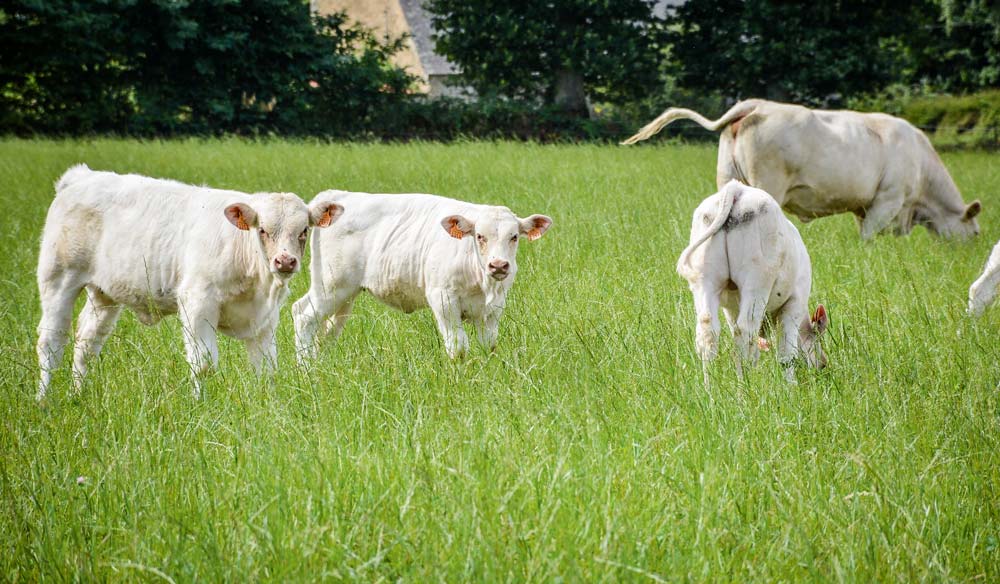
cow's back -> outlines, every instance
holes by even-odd
[[[846,111],[811,110],[801,106],[764,101],[734,129],[723,130],[720,147],[720,173],[723,168],[723,151],[734,159],[736,176],[730,177],[718,176],[719,181],[740,178],[768,192],[787,210],[805,219],[866,208],[872,202],[892,151],[885,142],[896,141],[896,134],[904,131],[894,127],[891,116],[873,117],[869,114]]]
[[[455,281],[470,254],[474,253],[472,236],[458,241],[447,234],[440,222],[446,217],[455,214],[476,214],[481,206],[433,195],[421,194],[379,194],[340,192],[331,199],[344,207],[344,213],[329,229],[314,231],[314,255],[319,242],[320,254],[313,266],[313,278],[317,278],[317,268],[328,287],[359,286],[387,304],[408,312],[426,306],[426,289]]]
[[[231,241],[237,231],[226,223],[223,210],[231,202],[250,200],[246,194],[230,191],[220,191],[135,175],[120,175],[110,172],[80,171],[75,167],[57,182],[57,192],[46,219],[40,257],[39,279],[66,271],[73,271],[88,284],[96,287],[117,303],[130,306],[141,314],[153,308],[164,314],[175,311],[175,292],[183,277],[193,277],[192,271],[210,261],[220,269],[213,275],[206,269],[196,270],[206,277],[224,277],[233,268],[222,258],[231,253],[227,239]]]

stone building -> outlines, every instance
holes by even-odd
[[[406,48],[394,57],[394,63],[419,78],[418,90],[427,93],[432,97],[445,95],[454,96],[468,94],[469,89],[449,86],[446,81],[454,79],[459,69],[444,57],[434,52],[433,29],[430,14],[422,6],[423,0],[311,0],[311,7],[315,13],[323,15],[338,12],[346,12],[350,19],[372,30],[379,36],[393,38],[408,34]]]

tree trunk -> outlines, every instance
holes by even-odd
[[[555,104],[567,112],[582,117],[589,117],[589,109],[584,88],[583,76],[579,72],[563,69],[557,72],[555,87]]]

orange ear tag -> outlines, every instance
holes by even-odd
[[[466,234],[459,228],[457,223],[453,223],[449,230],[449,234],[454,238],[458,239],[462,239]]]
[[[250,228],[245,219],[243,214],[239,213],[237,217],[237,227],[242,230],[249,230]]]

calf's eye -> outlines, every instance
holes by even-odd
[[[516,234],[512,236],[510,241],[512,242],[516,242],[518,239],[518,234],[517,236]]]
[[[307,236],[308,232],[308,228],[306,228],[300,233],[299,238],[301,239],[305,239]]]
[[[260,228],[259,231],[260,236],[264,237],[268,237],[268,234],[264,229]]]
[[[486,239],[483,235],[479,234],[477,234],[477,240],[480,242],[485,242],[486,240]]]

